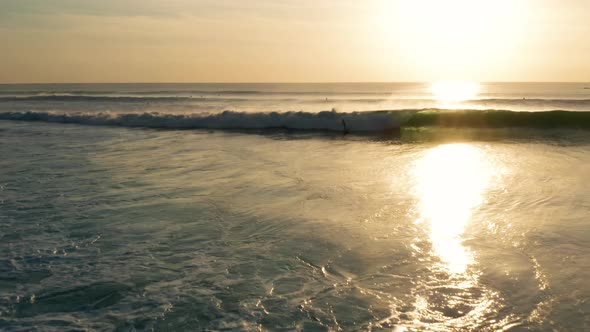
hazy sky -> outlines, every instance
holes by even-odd
[[[590,81],[590,0],[228,0],[0,0],[0,82],[183,82],[388,81],[474,80],[479,81]]]

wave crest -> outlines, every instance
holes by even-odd
[[[388,112],[369,112],[341,113],[334,111],[325,111],[316,113],[304,112],[287,112],[251,113],[228,111],[216,113],[169,114],[156,112],[136,113],[114,113],[110,112],[88,113],[74,113],[30,112],[8,112],[0,113],[0,120],[37,121],[59,123],[71,123],[91,125],[102,125],[135,127],[182,129],[285,129],[308,130],[366,132],[385,131],[401,127],[399,120]]]
[[[334,110],[314,113],[310,112],[261,112],[255,113],[228,111],[217,113],[199,113],[175,114],[154,112],[134,113],[95,112],[75,113],[31,111],[25,112],[0,112],[0,120],[33,121],[95,125],[173,129],[278,129],[359,132],[382,132],[397,129],[401,127],[422,127],[426,126],[464,128],[491,128],[514,127],[551,128],[557,127],[590,129],[590,112],[555,111],[535,112],[519,112],[503,110],[457,110],[424,109],[416,110],[380,111],[342,113]]]

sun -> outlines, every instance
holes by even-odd
[[[415,73],[426,79],[454,79],[467,80],[478,79],[483,74],[495,74],[493,68],[503,68],[513,57],[526,39],[526,21],[527,13],[524,0],[381,0],[380,11],[377,15],[382,28],[382,40],[391,43],[395,49],[396,45],[402,45],[395,55],[398,62],[403,61],[413,64]]]
[[[443,102],[453,102],[470,100],[476,98],[479,92],[480,88],[479,84],[473,82],[461,81],[445,81],[441,82],[436,82],[431,85],[431,91],[436,100]]]

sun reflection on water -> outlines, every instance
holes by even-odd
[[[489,315],[501,305],[501,299],[497,293],[480,284],[475,255],[463,242],[465,230],[469,223],[473,222],[473,212],[484,202],[487,192],[494,182],[497,171],[493,166],[487,152],[474,144],[444,144],[428,150],[413,166],[411,173],[414,182],[413,193],[416,197],[419,216],[416,223],[422,226],[426,233],[431,250],[429,255],[430,273],[416,282],[416,286],[413,291],[415,301],[412,322],[407,325],[413,328],[436,331],[459,330],[474,330],[483,325]],[[499,321],[493,324],[502,327],[507,322]]]
[[[444,81],[442,82],[438,82],[431,84],[431,89],[432,93],[436,99],[440,102],[458,102],[476,98],[480,90],[480,85],[474,82],[452,81]]]
[[[437,107],[445,109],[460,109],[474,107],[468,102],[478,98],[481,87],[478,83],[465,81],[445,81],[441,82],[432,83],[430,87],[433,98],[437,101]]]
[[[467,267],[473,263],[473,255],[462,243],[462,235],[471,217],[473,209],[482,203],[484,190],[488,187],[491,177],[491,169],[482,156],[482,152],[477,148],[468,144],[446,144],[429,150],[426,155],[417,162],[414,169],[414,175],[416,182],[415,193],[419,200],[420,221],[428,224],[428,230],[434,253],[440,258],[450,273],[464,273]]]

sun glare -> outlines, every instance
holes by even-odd
[[[434,252],[452,273],[463,273],[473,260],[472,254],[467,248],[463,246],[461,237],[471,218],[472,210],[482,203],[484,196],[484,192],[491,179],[491,170],[479,148],[466,144],[447,144],[429,150],[425,156],[416,163],[414,170],[414,177],[416,181],[415,193],[419,199],[420,221],[428,225]]]
[[[439,82],[431,84],[431,91],[434,96],[438,101],[447,102],[452,102],[463,101],[472,99],[476,98],[478,93],[480,89],[479,85],[473,82],[449,81],[447,82]]]
[[[382,10],[379,14],[383,23],[383,39],[397,45],[404,45],[401,54],[408,62],[416,64],[415,71],[426,77],[457,77],[461,79],[474,79],[490,68],[504,64],[512,58],[517,47],[521,46],[524,36],[526,11],[523,4],[525,0],[498,0],[494,1],[482,0],[407,0],[391,1],[383,0]]]

